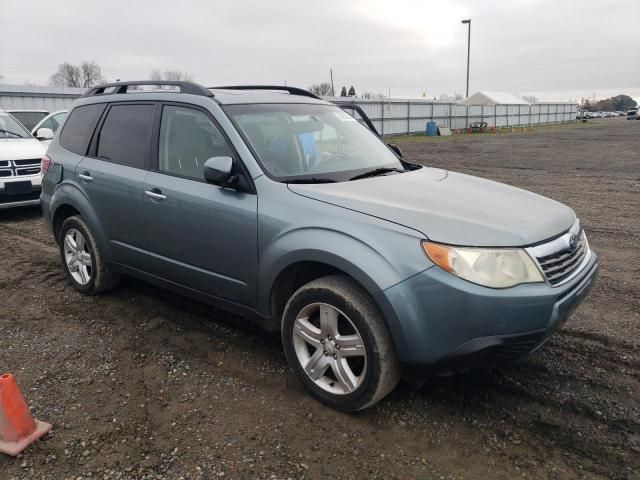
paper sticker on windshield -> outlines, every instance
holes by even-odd
[[[356,119],[341,109],[334,112],[335,116],[342,121],[357,121]]]

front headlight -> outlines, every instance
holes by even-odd
[[[482,248],[458,247],[423,241],[422,246],[426,254],[434,263],[446,271],[471,282],[494,288],[506,288],[525,283],[543,282],[544,280],[540,272],[531,258],[523,249],[515,248]]]

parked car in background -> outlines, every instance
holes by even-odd
[[[593,286],[598,266],[582,225],[571,208],[540,195],[473,176],[418,165],[404,160],[397,146],[390,145],[346,111],[300,88],[265,86],[203,87],[194,83],[144,81],[96,86],[79,99],[43,159],[42,213],[56,240],[67,279],[78,292],[91,295],[115,288],[120,274],[132,275],[190,297],[242,314],[281,334],[284,353],[295,375],[315,398],[337,409],[354,412],[375,404],[395,387],[404,372],[412,377],[447,373],[517,361],[536,350],[564,323]],[[144,85],[176,87],[144,91]]]
[[[67,110],[60,110],[50,114],[41,120],[31,131],[32,135],[41,141],[43,145],[48,146],[53,138],[53,136],[65,119],[67,114]]]
[[[38,204],[41,190],[41,161],[46,150],[41,143],[31,135],[29,131],[11,115],[4,111],[0,111],[0,209]]]
[[[626,112],[620,111],[616,111],[617,115],[620,116],[626,116]]]
[[[638,109],[632,109],[628,111],[626,115],[627,115],[627,119],[630,120],[635,119],[638,112]]]
[[[23,110],[13,109],[11,110],[7,110],[7,112],[14,116],[26,129],[30,131],[44,118],[50,113],[45,110]]]

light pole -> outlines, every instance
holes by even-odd
[[[466,87],[466,95],[467,99],[469,96],[469,75],[470,53],[470,39],[471,23],[471,19],[465,19],[467,20],[462,20],[461,24],[468,24],[468,40],[467,61],[467,66]]]

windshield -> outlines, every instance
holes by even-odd
[[[12,116],[5,112],[0,111],[0,138],[4,139],[7,138],[30,138],[31,136],[27,130],[14,118]]]
[[[14,111],[10,113],[26,128],[30,131],[44,118],[49,114],[45,111]]]
[[[294,180],[325,181],[345,181],[359,174],[381,168],[403,170],[401,162],[381,140],[353,117],[338,107],[327,105],[301,104],[248,104],[226,106],[225,110],[234,120],[249,140],[263,165],[271,175],[285,182]]]

